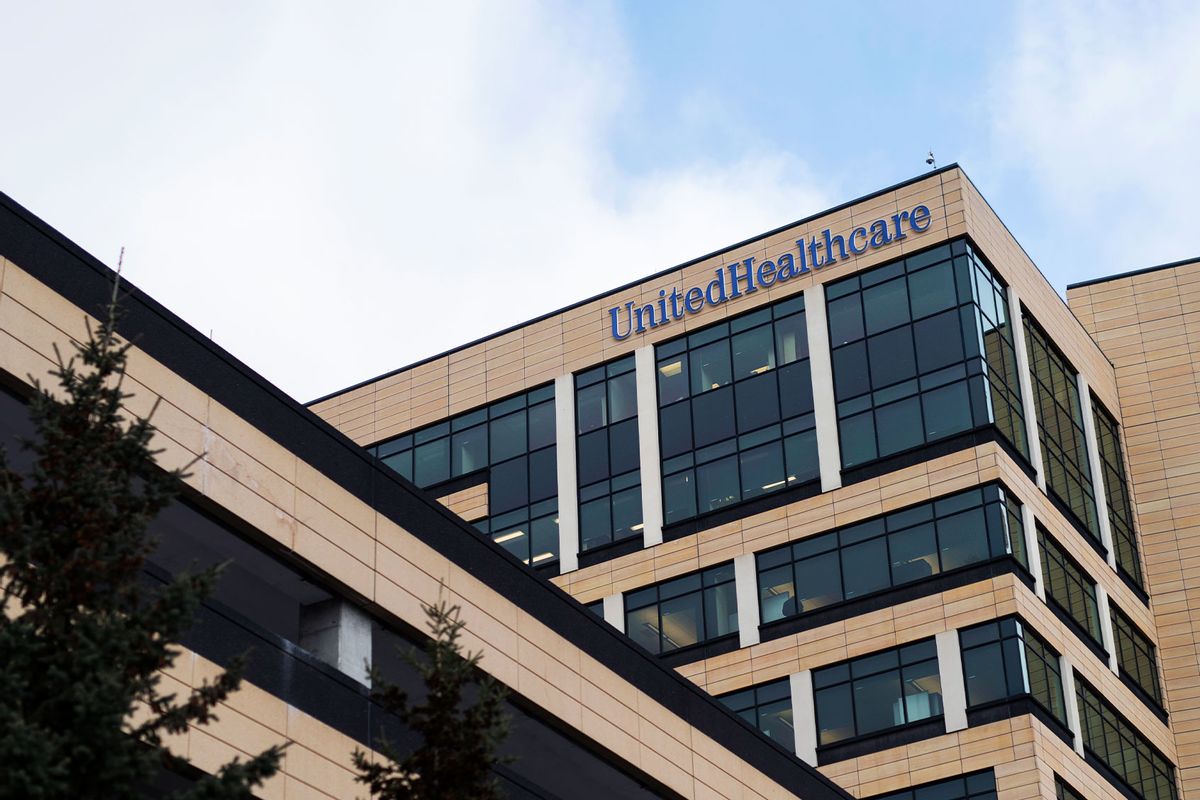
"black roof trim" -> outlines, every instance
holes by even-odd
[[[1128,271],[1091,279],[1066,285],[1067,290],[1089,286],[1115,280],[1178,267],[1200,262],[1200,256],[1190,258],[1143,268]]]
[[[692,682],[657,661],[556,586],[531,571],[429,496],[366,453],[362,448],[135,286],[123,282],[125,293],[120,333],[162,364],[203,391],[352,494],[473,575],[640,690],[789,791],[806,798],[851,800],[851,796],[824,776],[741,723],[730,711]],[[84,311],[98,316],[106,307],[112,291],[113,271],[0,191],[0,254]]]
[[[935,169],[783,225],[674,266],[659,271],[517,324],[408,364],[309,401],[304,405],[311,406],[452,354],[567,312],[610,295],[624,291],[728,252],[796,226],[801,225],[887,193],[906,187],[922,180],[960,168],[956,162]]]

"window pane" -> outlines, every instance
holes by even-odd
[[[974,648],[963,653],[964,672],[969,706],[975,706],[994,701],[1008,696],[1004,671],[1001,667],[1001,648],[999,642]]]
[[[580,505],[580,522],[581,548],[585,550],[604,545],[612,541],[612,533],[610,517],[610,499],[607,495],[596,500]]]
[[[703,632],[702,599],[699,591],[660,602],[664,652],[692,645],[701,641]]]
[[[940,544],[943,570],[949,570],[986,560],[989,556],[984,518],[982,509],[972,511],[944,518],[938,521],[937,530]]]
[[[740,382],[735,387],[737,418],[737,431],[742,432],[751,431],[780,420],[779,397],[775,373],[770,373]]]
[[[869,390],[870,386],[865,343],[859,342],[832,351],[832,362],[836,395],[839,400],[846,399],[859,395]]]
[[[923,373],[937,370],[952,364],[961,363],[965,358],[958,311],[952,310],[914,323],[913,329],[919,366]]]
[[[814,409],[810,369],[808,363],[802,363],[782,368],[778,371],[779,391],[782,417],[788,418],[801,414],[812,413]]]
[[[665,405],[687,397],[689,393],[688,389],[689,383],[688,378],[687,363],[683,356],[667,359],[659,362],[657,371],[658,375],[659,403]]]
[[[692,394],[696,395],[730,383],[729,342],[723,339],[690,352],[690,365]]]
[[[773,325],[763,325],[755,329],[733,336],[731,341],[733,353],[733,376],[736,380],[763,373],[775,367],[775,357],[773,343]]]
[[[817,690],[814,697],[819,730],[819,743],[823,745],[837,742],[855,735],[851,690],[848,684]]]
[[[774,621],[797,612],[797,604],[794,599],[791,564],[783,566],[764,571],[759,573],[760,615],[762,623]]]
[[[856,294],[845,298],[828,301],[827,310],[829,319],[831,346],[836,347],[843,344],[861,339],[864,331],[860,296]]]
[[[636,642],[654,654],[661,653],[658,614],[658,606],[655,604],[626,614],[626,634]]]
[[[916,446],[922,443],[922,434],[923,430],[919,397],[912,397],[905,400],[877,409],[876,418],[880,456],[896,453]]]
[[[491,517],[529,503],[528,480],[528,469],[527,458],[521,457],[495,466],[491,469],[489,485],[489,513]]]
[[[528,412],[529,436],[529,449],[534,450],[555,443],[556,438],[555,421],[555,407],[553,402],[546,402],[531,407]]]
[[[874,459],[877,453],[875,439],[874,417],[870,411],[841,421],[839,426],[843,463],[848,467],[867,462]]]
[[[881,538],[842,549],[842,561],[845,578],[845,597],[849,599],[888,587],[890,583],[890,572],[885,541]]]
[[[526,413],[521,411],[490,422],[491,456],[493,463],[507,459],[525,452],[527,447],[526,434]]]
[[[819,478],[819,467],[816,434],[815,429],[786,438],[784,443],[786,463],[787,477],[789,484],[805,482]]]
[[[966,384],[961,382],[927,392],[921,397],[924,414],[925,434],[929,441],[968,430],[972,427],[971,405]]]
[[[787,484],[784,470],[782,446],[778,441],[768,445],[744,452],[740,455],[743,493],[743,498],[750,498],[783,488]]]
[[[795,572],[797,583],[797,598],[794,604],[794,612],[785,601],[783,608],[784,615],[809,611],[833,603],[842,601],[843,597],[839,556],[837,552],[830,552],[795,563]]]
[[[456,476],[464,475],[487,466],[487,428],[484,424],[453,435],[452,443],[452,474]]]
[[[892,562],[892,581],[897,585],[932,575],[939,571],[937,548],[934,535],[933,525],[929,523],[894,534],[890,535],[889,546]]]
[[[673,522],[694,517],[697,511],[693,473],[689,470],[678,474],[666,477],[663,482],[664,500],[664,512],[665,522],[669,524]]]
[[[578,481],[580,485],[584,486],[605,478],[609,476],[608,430],[600,429],[577,438],[578,454]]]
[[[442,438],[431,442],[417,446],[414,451],[415,475],[414,482],[419,486],[425,487],[449,479],[449,446],[450,442],[448,438]]]
[[[738,473],[738,462],[736,457],[730,457],[696,468],[698,495],[698,506],[701,513],[722,507],[740,499],[740,487]]]
[[[710,639],[736,632],[738,628],[736,593],[735,585],[731,582],[705,590],[704,594],[706,629],[706,638]]]
[[[942,702],[940,676],[936,659],[922,663],[904,667],[903,672],[904,705],[907,722],[913,722],[940,715],[942,711]]]
[[[775,322],[776,350],[780,365],[792,363],[797,360],[807,358],[809,353],[806,328],[806,319],[804,314],[797,314]]]
[[[609,453],[612,475],[619,475],[639,467],[639,452],[638,427],[636,419],[630,419],[623,422],[613,425],[608,429],[609,437]]]
[[[882,284],[868,288],[863,291],[864,316],[867,334],[872,334],[909,321],[908,292],[905,278],[901,277]]]
[[[641,490],[639,485],[629,489],[612,495],[612,522],[614,539],[619,540],[639,535],[641,531],[642,511]]]
[[[855,723],[858,735],[888,728],[905,723],[899,672],[894,670],[877,675],[855,680],[854,685]]]
[[[534,452],[529,458],[530,469],[529,486],[530,502],[537,502],[557,495],[557,461],[555,448],[547,448]]]
[[[636,375],[633,371],[608,380],[609,410],[609,424],[633,417],[637,414],[636,395]]]
[[[576,397],[577,432],[583,434],[608,424],[607,411],[607,395],[605,383],[600,383],[577,390]]]
[[[868,340],[871,386],[877,389],[902,381],[916,377],[916,361],[913,344],[912,333],[909,328],[905,327],[872,337]]]
[[[683,402],[664,408],[660,412],[660,435],[663,459],[668,458],[692,450],[691,411],[689,402]]]
[[[910,275],[909,280],[913,314],[915,318],[920,318],[941,310],[947,309],[957,305],[957,300],[954,280],[950,261],[924,269]]]
[[[733,392],[729,386],[697,397],[692,400],[694,413],[693,420],[695,447],[700,448],[734,436]]]

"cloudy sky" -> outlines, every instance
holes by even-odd
[[[61,3],[0,0],[0,188],[110,265],[124,245],[127,277],[301,401],[323,394],[922,172],[926,152],[962,165],[1058,289],[1073,281],[1199,255],[1200,149],[1200,4],[925,3],[668,2],[354,2]]]

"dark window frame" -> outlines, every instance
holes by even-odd
[[[958,630],[960,655],[963,671],[968,710],[1006,701],[1018,697],[1028,697],[1064,726],[1067,725],[1065,692],[1062,678],[1060,654],[1018,614],[1004,617]],[[968,653],[997,645],[1000,652],[998,663],[1008,690],[1004,696],[985,700],[972,699],[972,684]],[[1057,678],[1057,694],[1053,692],[1054,686],[1048,682],[1043,692],[1033,685],[1033,670],[1029,667],[1030,658],[1035,658],[1043,665],[1047,679]],[[1020,662],[1022,691],[1012,691],[1013,677],[1008,674],[1010,665],[1008,647],[1016,646]],[[993,626],[995,638],[985,640],[980,637],[994,633],[989,628]],[[1057,696],[1057,708],[1054,700]]]
[[[573,375],[575,414],[577,497],[579,512],[579,545],[581,554],[593,552],[617,543],[642,537],[643,530],[642,497],[638,440],[639,424],[636,395],[636,366],[634,354],[626,356]],[[584,448],[580,445],[584,438],[603,437],[607,462],[604,477],[584,482]],[[614,438],[618,425],[623,430],[632,429],[634,442],[633,468],[618,470],[614,460]],[[602,423],[582,429],[581,402],[584,392],[594,391],[593,387],[602,387]],[[633,413],[613,418],[613,396],[620,382],[633,380]],[[607,536],[588,545],[589,511],[591,507],[605,511]],[[626,529],[618,530],[616,520],[620,499],[635,498],[636,518]]]
[[[1076,698],[1079,711],[1082,742],[1085,752],[1103,766],[1102,773],[1121,788],[1126,789],[1145,800],[1178,800],[1174,765],[1132,724],[1109,703],[1086,681],[1075,672]],[[1135,771],[1143,775],[1150,773],[1157,775],[1154,792],[1144,792],[1146,778],[1141,779],[1140,787],[1130,781],[1136,777],[1125,770],[1131,754],[1136,762]],[[1121,754],[1120,759],[1111,761],[1095,745],[1100,745],[1111,754],[1113,744],[1118,744]],[[1167,790],[1164,794],[1160,789],[1165,786]],[[1097,735],[1104,741],[1096,741]]]
[[[815,413],[812,404],[812,384],[804,295],[797,294],[655,346],[656,383],[664,524],[668,526],[706,517],[775,493],[813,484],[819,479]],[[737,342],[752,342],[755,335],[770,338],[769,362],[739,377]],[[702,389],[694,384],[695,361],[702,362],[713,353],[714,373],[723,378],[727,364],[728,379]],[[729,493],[705,503],[702,483],[728,484]],[[702,434],[696,419],[725,420],[728,429]],[[778,479],[760,483],[757,468]],[[754,421],[751,409],[766,415]],[[798,393],[786,385],[797,381]]]
[[[781,745],[791,752],[795,753],[795,730],[794,699],[791,694],[790,676],[780,679],[766,682],[717,696],[716,699],[723,703],[740,718],[759,731],[761,735]],[[792,735],[788,742],[783,742],[769,734],[764,716],[775,716],[785,725],[792,727]],[[792,722],[776,712],[765,713],[763,708],[780,703],[785,698],[787,702],[787,713],[791,716]],[[749,697],[749,703],[737,703],[741,699]],[[753,714],[754,720],[749,719],[747,714]]]
[[[756,586],[759,598],[759,625],[766,625],[814,611],[851,602],[941,575],[967,569],[995,558],[1010,557],[1028,571],[1028,559],[1020,505],[1013,494],[1000,482],[994,481],[979,486],[946,495],[871,518],[865,521],[819,533],[756,554]],[[882,539],[886,559],[889,566],[888,583],[873,591],[846,598],[846,550],[864,547]],[[949,548],[942,545],[949,531],[940,531],[939,524],[961,519],[981,509],[985,525],[982,543],[986,546],[988,556],[945,569],[943,560]],[[894,541],[931,523],[938,570],[927,575],[904,581],[896,581],[897,562],[893,559]],[[805,610],[796,593],[796,587],[804,583],[796,573],[800,564],[819,560],[837,560],[838,599]],[[793,591],[781,604],[783,613],[778,617],[766,611],[768,600],[781,595],[767,593],[783,583],[764,584],[764,574],[781,569],[787,564],[791,570],[789,584]],[[871,535],[845,543],[847,533],[856,536],[857,532],[873,524],[880,529]],[[973,493],[978,493],[979,503],[958,506]],[[779,554],[791,549],[791,558],[775,563]],[[1004,545],[1004,552],[994,552],[997,537]],[[928,520],[919,514],[924,507],[930,508]],[[993,524],[1002,525],[1001,529],[994,533],[989,529]],[[790,613],[786,611],[789,602],[796,606]],[[820,541],[828,538],[828,545]]]
[[[1101,547],[1098,511],[1092,480],[1078,379],[1078,372],[1028,310],[1022,308],[1022,321],[1029,364],[1029,376],[1037,412],[1038,437],[1047,491],[1061,506],[1070,520],[1096,546]],[[1068,398],[1065,405],[1057,389],[1064,390]],[[1069,448],[1063,437],[1064,433],[1070,435]]]
[[[961,775],[929,782],[897,791],[872,796],[864,800],[927,800],[931,797],[937,800],[996,800],[997,794],[994,770],[989,768]],[[959,782],[962,787],[955,796],[945,792],[954,782]]]
[[[854,469],[991,426],[1027,461],[1029,453],[1007,284],[964,237],[826,284],[827,312],[843,470]],[[918,329],[954,317],[958,355],[948,361],[923,366],[920,361],[929,348],[921,345]],[[906,308],[902,318],[872,330],[868,324],[868,293],[903,282]],[[872,359],[873,346],[899,336],[913,359],[911,370],[890,380],[874,373],[888,369]],[[953,298],[934,308],[919,308],[918,299],[928,295],[911,289],[916,278],[933,276],[936,270],[944,270]],[[953,390],[965,404],[965,424],[937,431],[936,398]],[[886,445],[881,439],[883,431],[909,431],[911,439]],[[858,457],[849,442],[870,432],[870,447]],[[897,424],[887,416],[902,413],[915,414],[920,424]],[[861,368],[849,369],[849,362],[839,373],[839,359],[862,360]],[[850,313],[842,318],[841,305]]]
[[[1134,683],[1159,709],[1163,709],[1163,702],[1157,652],[1157,648],[1151,639],[1114,603],[1110,601],[1110,612],[1113,630],[1113,644],[1120,673]],[[1135,661],[1129,662],[1126,655],[1133,655]]]
[[[1144,592],[1144,578],[1135,518],[1130,495],[1121,436],[1121,427],[1092,392],[1091,398],[1095,427],[1097,447],[1102,475],[1110,530],[1112,535],[1114,554],[1118,570]]]
[[[623,614],[626,635],[643,646],[656,656],[668,656],[739,634],[736,586],[736,577],[732,560],[628,592],[623,595]],[[670,641],[663,619],[663,603],[677,600],[698,596],[700,613],[698,627],[702,634],[695,642],[664,648],[664,641]],[[728,589],[733,602],[732,629],[709,637],[707,633],[711,623],[716,624],[716,620],[709,620],[709,599],[716,596],[723,589]],[[658,643],[658,649],[648,648],[641,640],[630,633],[631,615],[649,608],[657,608],[656,616]],[[685,588],[694,578],[697,584],[695,588]]]
[[[1097,583],[1086,569],[1064,549],[1057,539],[1047,532],[1038,522],[1036,527],[1046,598],[1047,602],[1064,613],[1074,626],[1102,651],[1106,652],[1103,641],[1103,628],[1096,589]],[[1059,566],[1066,582],[1066,598],[1052,591],[1050,573],[1051,560]],[[1089,617],[1094,617],[1094,629],[1089,623]]]
[[[451,485],[471,477],[486,477],[488,485],[488,516],[470,522],[478,530],[489,537],[519,560],[535,568],[553,568],[559,561],[557,461],[557,433],[555,425],[555,385],[549,382],[369,446],[366,451],[415,484],[417,448],[445,444],[447,467],[445,478],[420,486],[436,493],[440,486]],[[479,466],[455,473],[453,441],[473,432],[483,436],[484,462]],[[495,478],[507,469],[516,469],[513,474],[524,487],[525,499],[497,513],[495,499],[501,485]],[[495,433],[500,424],[515,420],[522,414],[524,446],[497,458]],[[531,414],[550,415],[549,441],[532,442],[529,418]],[[554,492],[534,498],[531,494],[539,476],[536,464],[544,466],[547,460],[551,468],[541,479],[552,481]]]
[[[940,670],[935,641],[932,637],[860,656],[813,670],[812,674],[813,686],[814,718],[819,750],[874,738],[945,717],[942,697]],[[855,693],[856,683],[888,675],[896,672],[897,686],[900,692],[894,701],[905,717],[903,722],[868,731],[859,731],[857,699]],[[937,713],[910,719],[903,677],[907,669],[927,666],[933,663],[932,675],[937,675],[939,692],[925,692],[926,697],[937,698]],[[822,742],[821,693],[830,692],[849,686],[851,734]],[[896,653],[895,666],[888,665],[869,672],[855,674],[855,668],[891,654]],[[845,678],[838,677],[839,672],[844,672]],[[935,706],[931,698],[930,707]],[[829,682],[822,683],[827,677]]]

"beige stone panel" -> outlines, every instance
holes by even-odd
[[[375,573],[371,566],[359,560],[327,538],[303,524],[296,524],[294,549],[296,554],[314,564],[350,589],[354,592],[368,599],[374,599]]]
[[[189,483],[200,488],[203,494],[218,505],[234,511],[239,518],[258,531],[286,547],[292,547],[296,536],[296,522],[293,516],[208,462],[202,461],[195,464]]]
[[[294,475],[295,463],[293,459],[291,474],[285,476],[278,474],[251,457],[224,438],[218,435],[209,428],[204,432],[202,452],[206,463],[212,468],[226,475],[286,513],[295,516],[296,502],[296,491]]]
[[[349,763],[349,752],[343,757],[337,751],[330,751],[331,758],[298,744],[293,744],[288,751],[287,757],[288,775],[326,796],[336,798],[350,798],[362,795],[362,787],[354,781],[354,774]],[[289,782],[288,788],[289,798],[292,792],[292,786]]]
[[[470,523],[488,516],[488,484],[484,483],[467,488],[439,498],[439,501],[451,511]]]

